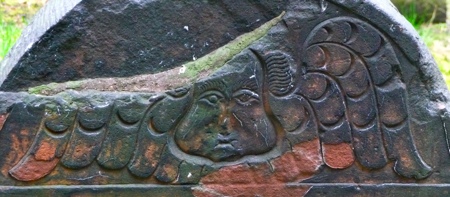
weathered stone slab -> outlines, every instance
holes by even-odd
[[[269,12],[259,8],[255,13],[271,15],[256,26],[236,34],[237,38],[227,44],[217,44],[216,50],[188,63],[185,54],[172,54],[171,58],[180,58],[180,63],[166,69],[154,68],[156,73],[125,78],[102,78],[97,85],[94,80],[75,81],[31,88],[32,93],[5,92],[0,94],[0,155],[0,193],[6,195],[22,195],[32,193],[38,195],[83,195],[222,196],[400,196],[446,195],[449,189],[450,161],[447,127],[449,122],[448,103],[449,94],[433,60],[413,29],[388,1],[293,0],[280,2],[270,1],[279,11]],[[221,3],[211,1],[193,2],[165,1],[205,7],[204,13]],[[113,10],[124,17],[140,17],[149,10],[143,9],[135,13],[128,13],[126,5]],[[263,5],[266,1],[241,1],[228,4],[240,9],[248,5]],[[129,6],[159,5],[162,1],[136,2],[131,0]],[[252,18],[237,11],[214,19],[224,19],[228,16],[243,16],[246,20]],[[224,35],[213,33],[220,27],[227,27],[228,23],[222,22],[210,33],[215,36]],[[186,15],[181,21],[197,20],[196,16]],[[74,50],[88,53],[91,48],[75,47]],[[166,7],[150,11],[163,14]],[[146,71],[136,67],[133,75]],[[166,51],[161,57],[157,56],[160,61],[170,54]],[[137,22],[129,27],[142,28]],[[112,23],[110,29],[118,28],[116,23]],[[96,10],[113,9],[99,6]],[[139,59],[128,55],[130,61]],[[109,49],[121,51],[117,46]],[[138,41],[125,39],[130,43]]]
[[[78,0],[62,1],[54,0],[47,3],[43,12],[36,17],[21,40],[22,44],[16,47],[11,55],[5,58],[5,62],[2,66],[3,73],[0,77],[2,91],[16,91],[51,82],[60,82],[99,77],[126,77],[146,73],[155,73],[173,68],[193,59],[201,57],[234,39],[242,34],[253,30],[269,20],[279,15],[286,7],[287,0],[240,1],[180,1],[176,0],[164,1],[138,0],[116,1],[84,1]],[[60,14],[59,10],[71,10]]]

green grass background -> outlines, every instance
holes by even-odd
[[[439,68],[442,73],[448,87],[450,87],[450,28],[450,24],[441,23],[439,24],[434,24],[422,16],[418,15],[415,10],[416,10],[414,3],[408,7],[406,6],[399,10],[405,17],[414,27],[417,31],[424,42],[428,47],[437,63]],[[450,0],[446,1],[450,3]],[[446,11],[450,13],[450,10]],[[446,15],[450,16],[450,14]]]
[[[12,47],[19,37],[23,28],[25,27],[28,22],[32,17],[45,2],[47,0],[0,0],[0,61],[4,58],[11,47]]]
[[[0,61],[4,58],[9,50],[18,39],[22,30],[37,11],[45,2],[47,0],[0,0]],[[408,8],[400,10],[400,11],[411,23],[415,27],[422,39],[429,48],[433,55],[441,71],[448,86],[450,87],[450,28],[445,24],[433,24],[427,21],[422,17],[416,14],[414,4]]]

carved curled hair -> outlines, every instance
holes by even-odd
[[[269,86],[269,89],[272,94],[276,96],[284,96],[289,93],[293,86],[293,78],[292,71],[290,67],[290,62],[288,56],[284,53],[280,51],[272,51],[264,56],[264,60],[266,64],[267,72],[267,78]]]

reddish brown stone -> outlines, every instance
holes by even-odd
[[[296,145],[292,148],[292,152],[289,152],[276,159],[272,162],[275,172],[276,179],[282,182],[286,182],[299,181],[303,180],[312,176],[317,172],[319,168],[323,163],[320,151],[320,145],[319,138],[311,141],[302,143]]]
[[[0,130],[2,130],[4,124],[9,114],[4,114],[0,115]]]
[[[219,197],[223,196],[244,197],[267,196],[303,196],[309,191],[310,187],[306,186],[300,186],[292,187],[282,184],[268,184],[264,185],[258,184],[254,184],[250,185],[237,185],[231,186],[219,185],[214,189],[206,189],[202,187],[193,188],[193,195],[197,197]]]
[[[160,171],[160,176],[162,176],[168,179],[176,179],[176,178],[178,174],[178,166],[172,165],[174,164],[168,163],[170,164],[164,164],[166,165],[159,166],[158,170]]]
[[[45,142],[42,142],[35,154],[35,159],[38,161],[50,161],[53,159],[54,159],[56,151],[56,147],[54,144],[47,142],[43,141]]]
[[[25,155],[28,150],[28,149],[32,142],[28,137],[24,137],[24,136],[28,136],[29,132],[30,131],[26,129],[22,129],[19,133],[10,135],[10,139],[12,143],[11,148],[13,151],[9,152],[7,156],[5,157],[5,161],[6,165],[2,166],[1,171],[3,176],[8,176],[8,171],[19,162],[21,158]]]
[[[162,146],[158,146],[158,144],[151,143],[147,148],[144,154],[146,159],[147,157],[148,161],[150,161],[152,167],[155,168],[158,164],[158,159],[160,155],[163,148]]]
[[[233,166],[225,167],[216,172],[210,174],[201,179],[203,186],[194,190],[194,195],[199,196],[256,196],[260,195],[267,196],[302,196],[309,188],[291,188],[286,186],[286,183],[301,181],[311,177],[317,172],[323,163],[320,152],[320,143],[318,139],[306,142],[294,146],[291,152],[288,152],[278,158],[270,161],[270,165],[267,163],[249,166],[244,164]]]
[[[9,171],[10,175],[16,179],[22,181],[31,181],[39,179],[47,175],[52,172],[53,169],[55,168],[59,161],[59,159],[55,159],[48,161],[39,161],[32,157],[27,157],[26,159],[22,160],[22,162]]]
[[[74,153],[71,157],[74,159],[79,158],[81,158],[88,153],[95,147],[91,146],[87,145],[89,144],[82,144],[80,143],[75,149]]]
[[[330,144],[323,144],[323,146],[324,161],[328,167],[335,169],[344,169],[349,167],[354,163],[355,159],[353,152],[352,146],[350,144],[346,143],[343,143],[334,145]]]

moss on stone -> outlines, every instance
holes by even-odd
[[[251,32],[242,35],[238,37],[234,40],[224,46],[197,60],[192,62],[186,63],[183,68],[186,70],[182,73],[185,77],[192,78],[196,78],[200,72],[212,69],[214,70],[223,66],[226,62],[230,60],[236,55],[241,52],[246,48],[259,39],[266,35],[270,29],[281,21],[285,13],[284,12],[279,16],[266,23],[260,27]]]
[[[56,89],[57,83],[49,83],[51,84],[47,84],[34,87],[28,89],[28,93],[33,94],[45,94],[45,92],[47,92],[52,91],[55,87]]]
[[[33,94],[41,94],[46,95],[50,94],[54,92],[59,92],[60,89],[61,91],[68,90],[75,90],[82,87],[83,85],[83,81],[68,81],[70,82],[60,83],[52,83],[38,86],[29,88],[28,91],[28,93]]]

